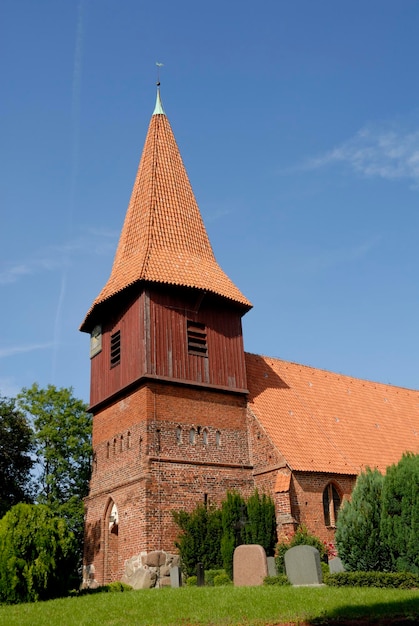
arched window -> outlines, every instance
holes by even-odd
[[[182,441],[182,428],[179,426],[177,426],[176,431],[176,441],[178,445],[180,445]]]
[[[205,446],[208,445],[208,430],[205,428],[203,431],[203,443]]]
[[[335,527],[337,519],[339,509],[341,502],[341,498],[334,484],[330,482],[326,487],[323,493],[323,505],[324,517],[325,525],[331,527]]]
[[[131,447],[131,435],[130,431],[128,431],[127,436],[127,449],[130,449]]]
[[[106,452],[106,458],[109,458],[110,447],[110,443],[108,442],[107,441]]]
[[[124,439],[122,434],[120,437],[120,452],[123,452],[123,447]]]
[[[220,448],[221,442],[221,435],[220,431],[217,431],[216,434],[216,447],[219,448]]]
[[[194,428],[191,428],[189,432],[189,440],[190,444],[195,444],[196,438],[196,432]]]

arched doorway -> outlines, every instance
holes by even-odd
[[[104,524],[104,542],[105,546],[104,555],[104,584],[117,580],[118,580],[119,574],[119,517],[117,505],[111,498],[106,509]]]

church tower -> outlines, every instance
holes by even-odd
[[[228,490],[236,489],[249,494],[253,487],[246,426],[246,399],[247,387],[241,318],[252,306],[217,264],[185,169],[171,127],[163,109],[158,88],[155,110],[151,119],[134,186],[109,279],[89,310],[80,330],[90,334],[91,380],[90,410],[93,414],[93,465],[89,496],[86,500],[85,563],[100,584],[121,579],[125,561],[135,555],[156,550],[173,551],[178,530],[172,519],[172,510],[191,510],[199,503],[220,503]]]

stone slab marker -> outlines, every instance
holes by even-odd
[[[242,545],[237,547],[234,552],[233,559],[233,581],[235,586],[258,586],[263,584],[263,580],[268,574],[268,570],[266,553],[263,547],[259,545],[251,544],[249,545]]]
[[[182,578],[181,571],[180,567],[176,566],[173,566],[170,570],[170,579],[171,587],[174,588],[178,588],[182,586]]]
[[[278,574],[276,565],[275,561],[275,557],[272,556],[268,557],[267,556],[268,575],[272,577],[274,577]]]
[[[318,585],[322,584],[322,575],[319,551],[312,546],[304,545],[298,545],[286,551],[284,558],[286,573],[289,580],[292,585]]]
[[[334,558],[329,560],[329,568],[331,574],[336,573],[345,572],[344,567],[342,562],[340,558],[338,557],[334,557]]]

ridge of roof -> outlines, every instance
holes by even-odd
[[[397,385],[390,383],[384,383],[380,381],[361,378],[358,376],[354,376],[340,372],[336,372],[320,367],[288,360],[273,356],[245,351],[245,353],[251,357],[258,357],[264,360],[271,360],[287,365],[313,370],[313,371],[340,378],[349,379],[370,385],[377,385],[414,393],[419,395],[419,389]]]
[[[160,90],[158,85],[155,109],[151,118],[135,181],[109,279],[90,308],[80,329],[87,332],[92,324],[92,315],[95,308],[132,285],[141,281],[193,288],[222,297],[240,306],[246,311],[253,307],[217,263],[174,135],[161,103]]]

